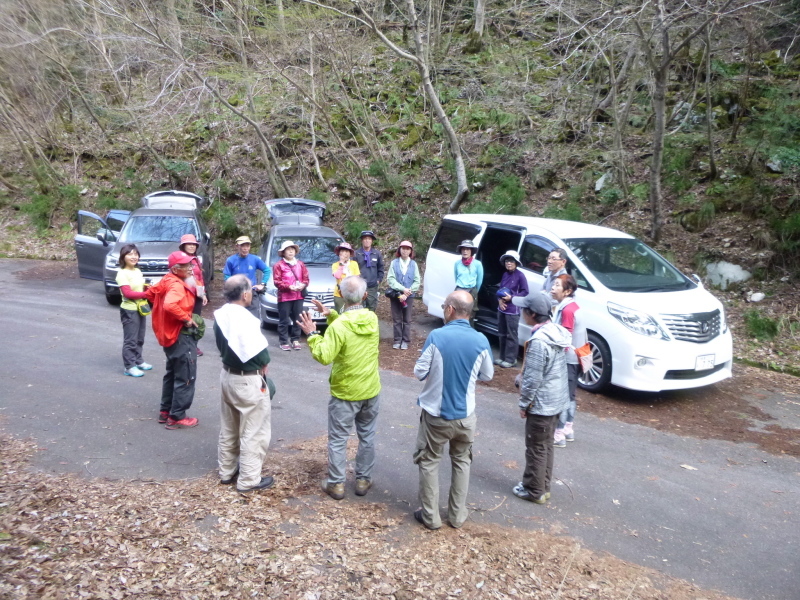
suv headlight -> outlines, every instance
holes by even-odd
[[[105,267],[111,269],[117,269],[119,266],[119,255],[109,254],[106,258]]]
[[[665,340],[669,340],[670,338],[653,317],[646,313],[627,308],[609,301],[607,305],[609,313],[617,319],[629,329],[636,333],[650,337],[659,337]]]
[[[720,307],[720,331],[723,333],[727,333],[728,329],[728,326],[724,307]]]

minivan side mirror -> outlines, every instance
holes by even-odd
[[[103,246],[106,247],[110,244],[109,243],[104,233],[97,233],[96,238],[103,243]]]
[[[699,287],[704,288],[701,278],[696,274],[692,273],[691,277],[696,283]]]

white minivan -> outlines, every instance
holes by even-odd
[[[586,326],[593,351],[594,368],[579,377],[579,386],[590,391],[599,391],[610,384],[635,390],[655,392],[704,386],[730,377],[732,364],[732,338],[721,303],[701,285],[699,278],[690,279],[644,243],[629,235],[613,229],[570,221],[503,215],[471,214],[445,216],[426,257],[423,300],[432,315],[442,317],[441,304],[454,287],[454,263],[461,258],[456,248],[463,240],[472,239],[479,248],[477,256],[486,271],[478,297],[479,308],[475,328],[497,334],[497,291],[505,267],[498,261],[507,250],[517,250],[531,291],[541,291],[544,280],[543,273],[549,253],[556,248],[564,248],[568,256],[567,271],[576,278],[579,288],[574,297],[580,306],[579,317]],[[519,341],[523,343],[530,337],[530,328],[520,321]]]

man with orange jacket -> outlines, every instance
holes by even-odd
[[[161,403],[158,423],[166,423],[166,428],[170,430],[198,426],[198,419],[186,416],[186,412],[191,406],[194,394],[196,374],[197,340],[193,334],[193,330],[197,325],[191,316],[195,303],[195,294],[184,282],[192,273],[192,256],[177,250],[168,257],[169,272],[155,285],[146,290],[147,298],[152,305],[152,325],[156,338],[164,350],[166,357],[166,372],[163,378]]]

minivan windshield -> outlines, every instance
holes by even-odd
[[[154,242],[173,242],[177,243],[183,234],[192,234],[199,237],[196,221],[192,218],[179,216],[165,216],[143,216],[133,217],[128,220],[121,234],[120,242],[125,243]]]
[[[339,259],[333,249],[344,240],[334,237],[286,237],[276,236],[273,240],[272,246],[270,251],[269,260],[271,264],[278,262],[281,258],[278,254],[278,250],[284,241],[290,240],[299,246],[300,251],[297,255],[298,259],[308,266],[313,265],[323,265],[330,266]]]
[[[614,291],[639,293],[679,291],[694,288],[695,284],[673,266],[645,244],[635,239],[613,238],[574,238],[565,240],[566,244],[588,269],[603,285]]]

